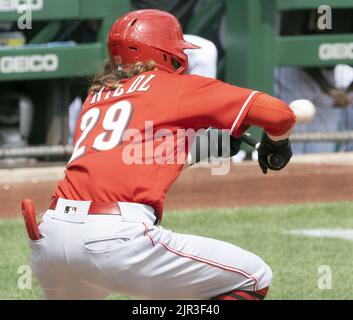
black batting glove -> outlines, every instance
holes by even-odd
[[[196,138],[190,153],[193,158],[191,161],[191,165],[213,157],[220,157],[224,158],[231,157],[237,154],[240,149],[241,141],[235,138],[227,132],[222,130],[210,128],[205,132],[196,136]]]
[[[230,157],[232,157],[236,155],[240,150],[241,142],[242,141],[236,138],[231,135],[230,136]]]
[[[241,141],[238,139],[229,134],[228,132],[220,130],[217,130],[218,138],[218,157],[224,157],[222,158],[232,157],[236,155],[240,150]],[[228,142],[228,138],[229,140],[229,146],[225,146],[223,143]],[[211,140],[211,136],[209,139]],[[210,131],[207,132],[210,133]],[[214,130],[216,129],[211,129]]]
[[[263,173],[267,174],[268,169],[277,171],[283,169],[287,165],[290,160],[292,156],[292,152],[291,145],[288,139],[278,141],[274,141],[269,138],[265,131],[263,132],[262,139],[260,145],[258,149],[258,159],[259,165]],[[284,159],[284,163],[279,167],[273,167],[270,160],[272,155],[281,155]]]

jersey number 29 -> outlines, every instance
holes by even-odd
[[[102,124],[104,131],[96,136],[92,145],[92,148],[99,151],[109,150],[117,146],[121,143],[123,133],[130,121],[133,109],[131,103],[127,101],[121,101],[112,105],[107,111]],[[82,117],[80,125],[80,129],[82,132],[75,145],[69,164],[81,157],[86,153],[87,145],[83,143],[92,130],[97,125],[102,111],[99,108],[95,107],[86,112]]]

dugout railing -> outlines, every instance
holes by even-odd
[[[243,86],[253,87],[273,94],[274,88],[274,68],[278,66],[333,66],[339,64],[353,64],[353,33],[324,35],[279,36],[279,18],[282,12],[304,9],[312,9],[317,10],[322,5],[326,5],[333,9],[353,9],[353,2],[345,0],[238,0],[228,0],[226,7],[226,26],[227,38],[226,81]],[[336,44],[347,45],[347,57],[337,57],[327,54],[323,60],[322,45],[334,45]]]
[[[57,66],[54,70],[38,72],[27,68],[12,68],[3,66],[4,71],[0,72],[0,81],[38,80],[39,79],[56,79],[92,75],[97,71],[106,55],[105,43],[107,34],[111,26],[118,16],[130,10],[129,1],[125,0],[50,0],[32,0],[28,3],[33,3],[33,9],[31,12],[33,22],[50,22],[39,30],[34,37],[22,47],[16,48],[4,48],[0,50],[0,59],[7,57],[26,57],[36,55],[55,55],[57,58]],[[95,42],[82,44],[70,42],[56,42],[52,43],[54,36],[59,29],[61,23],[69,21],[77,23],[91,20],[99,20],[101,23],[97,34],[97,38]],[[21,1],[9,1],[9,8],[4,6],[0,7],[0,23],[11,22],[16,24],[25,11],[16,6],[10,6],[11,2],[21,3]]]
[[[83,79],[96,73],[106,57],[106,41],[107,33],[117,17],[130,10],[130,4],[128,0],[28,0],[24,1],[16,0],[0,1],[0,23],[12,25],[11,30],[16,29],[24,34],[26,41],[25,45],[17,47],[0,47],[0,94],[12,89],[30,96],[34,106],[34,118],[32,140],[32,144],[63,145],[67,142],[68,133],[67,108],[70,102],[70,79]],[[93,39],[80,41],[68,41],[65,36],[69,37],[69,32],[75,32],[81,25],[93,21],[98,26]],[[22,29],[18,26],[22,20]],[[30,18],[31,25],[26,24]]]
[[[226,0],[226,40],[225,79],[230,83],[253,88],[274,94],[274,69],[281,66],[314,67],[334,66],[338,64],[353,65],[353,33],[322,35],[309,35],[281,36],[279,32],[280,15],[284,12],[299,10],[318,10],[321,5],[329,6],[332,10],[339,9],[353,9],[353,2],[344,0],[237,0]],[[292,140],[301,141],[315,140],[326,141],[347,141],[347,136],[352,138],[353,132],[325,133],[308,133],[304,135],[294,135]],[[256,129],[249,129],[253,134],[259,137],[260,131]],[[341,50],[346,50],[346,52],[336,53]],[[333,50],[330,55],[329,49]]]
[[[273,93],[274,83],[274,69],[278,66],[332,66],[338,64],[353,64],[353,34],[283,36],[279,36],[278,25],[279,18],[282,12],[306,9],[317,9],[324,4],[334,9],[353,9],[353,2],[342,0],[328,0],[324,2],[316,0],[206,0],[192,19],[186,31],[203,35],[211,23],[225,15],[225,55],[218,65],[223,71],[225,81],[238,85]],[[0,59],[7,57],[25,57],[29,55],[57,55],[58,67],[48,72],[32,72],[28,69],[24,72],[0,72],[0,86],[6,83],[48,81],[47,91],[50,98],[42,102],[49,110],[48,114],[51,119],[46,122],[47,131],[46,144],[53,146],[36,150],[34,146],[26,149],[20,154],[37,154],[41,150],[50,154],[66,154],[70,148],[65,146],[66,137],[64,133],[66,124],[65,111],[68,102],[63,93],[68,89],[65,79],[92,75],[96,72],[105,56],[105,40],[108,29],[118,16],[130,9],[128,0],[56,0],[31,0],[42,4],[41,8],[32,12],[33,21],[50,21],[31,41],[21,48],[0,50]],[[87,44],[67,43],[55,43],[50,45],[52,35],[57,31],[63,21],[84,21],[97,18],[101,23],[96,42]],[[342,44],[352,49],[352,54],[346,57],[323,59],[320,55],[320,48],[324,45],[329,45]],[[0,10],[0,21],[16,23],[20,15],[12,6],[12,10]],[[334,134],[334,139],[346,141],[352,137],[352,133]],[[314,138],[307,136],[293,136],[293,140],[318,139],[317,134]],[[319,139],[333,139],[331,135],[327,134]],[[1,153],[0,157],[11,153],[8,149]],[[258,134],[257,129],[253,133]]]

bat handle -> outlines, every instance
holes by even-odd
[[[271,154],[273,155],[269,155],[268,160],[272,167],[278,169],[283,167],[285,160],[283,156],[279,154]],[[260,147],[260,143],[248,133],[243,133],[239,138],[241,141],[249,145],[255,149],[256,151]]]
[[[239,138],[241,141],[249,145],[255,149],[258,150],[260,143],[248,133],[243,133]]]

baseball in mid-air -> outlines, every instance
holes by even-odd
[[[314,104],[309,100],[305,99],[300,99],[292,101],[289,105],[289,106],[293,111],[296,116],[297,120],[297,123],[300,123],[305,124],[310,123],[313,119],[316,113],[316,109]]]

